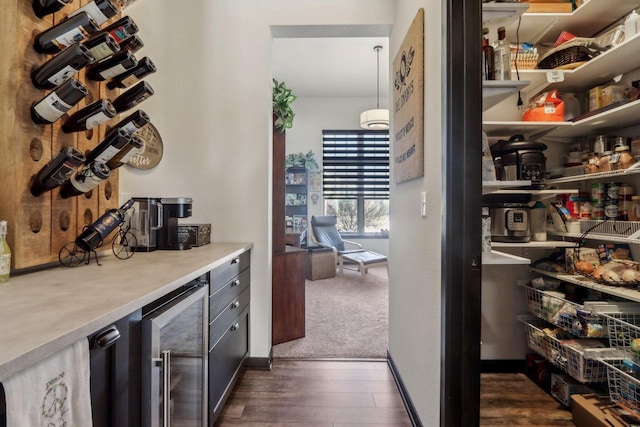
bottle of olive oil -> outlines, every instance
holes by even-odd
[[[3,220],[0,220],[0,283],[5,282],[9,280],[10,273],[11,257],[11,252],[8,244],[6,239],[7,229],[7,222]]]

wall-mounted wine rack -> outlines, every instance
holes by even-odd
[[[98,82],[86,79],[84,69],[75,75],[87,88],[90,94],[53,125],[34,124],[30,116],[30,109],[33,103],[41,99],[48,91],[35,88],[30,79],[30,71],[44,62],[52,56],[38,53],[33,49],[33,42],[36,35],[54,25],[71,12],[90,2],[90,0],[77,0],[66,6],[60,11],[40,19],[34,15],[30,0],[8,0],[3,3],[0,15],[0,50],[2,54],[2,65],[0,69],[0,218],[8,221],[8,240],[12,250],[12,269],[19,270],[51,263],[57,261],[60,248],[66,243],[75,239],[85,225],[92,224],[105,210],[119,207],[118,194],[119,190],[117,170],[112,171],[110,178],[85,195],[64,199],[59,194],[59,188],[34,198],[30,191],[32,177],[64,146],[72,146],[84,153],[96,146],[105,135],[108,124],[83,132],[66,134],[60,129],[67,115],[101,98],[112,100],[119,94],[119,90],[109,90],[104,82]],[[107,25],[120,18],[119,13],[103,25]],[[117,116],[109,124],[117,123],[121,118]]]

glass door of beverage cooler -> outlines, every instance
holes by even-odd
[[[151,427],[205,427],[207,419],[206,405],[207,399],[207,360],[208,292],[206,286],[193,288],[143,317],[142,325],[143,341],[143,425]]]

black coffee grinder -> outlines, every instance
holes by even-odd
[[[157,249],[162,250],[182,250],[191,249],[190,243],[180,243],[178,237],[178,218],[186,218],[192,215],[192,198],[161,198],[160,203],[162,210],[163,226],[156,231],[156,237]]]

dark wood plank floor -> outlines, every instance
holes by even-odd
[[[242,376],[221,414],[216,426],[277,427],[288,427],[301,426],[314,427],[411,426],[410,421],[390,371],[385,361],[320,361],[275,359],[272,371],[247,370]],[[523,374],[483,374],[481,378],[481,426],[573,426],[570,413]]]

